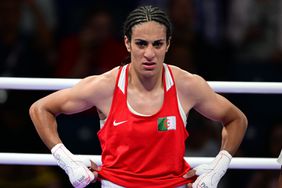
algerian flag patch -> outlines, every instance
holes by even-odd
[[[172,130],[176,130],[176,117],[174,116],[166,116],[168,117],[158,118],[158,131],[165,131]]]

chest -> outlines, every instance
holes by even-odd
[[[130,106],[135,111],[138,113],[146,115],[152,115],[156,113],[162,108],[164,101],[164,92],[163,88],[161,88],[153,92],[144,93],[140,92],[139,92],[133,89],[128,89],[127,94],[127,100],[128,106]]]

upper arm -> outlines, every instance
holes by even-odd
[[[189,73],[176,67],[173,68],[179,98],[181,103],[184,110],[188,113],[191,108],[195,109],[198,112],[204,116],[210,119],[224,123],[226,123],[236,118],[242,114],[240,110],[224,97],[214,92],[213,90],[203,78],[197,75]]]
[[[41,99],[36,102],[40,106],[54,115],[58,115],[62,113],[67,114],[71,114],[80,112],[88,109],[101,103],[111,97],[114,87],[113,74],[108,73],[103,75],[87,77],[83,79],[73,87],[57,91]]]
[[[79,112],[85,110],[89,108],[93,105],[88,95],[87,88],[89,83],[86,82],[88,82],[90,78],[87,78],[82,80],[77,84],[71,88],[68,88],[57,91],[41,99],[36,102],[37,106],[46,110],[55,115],[58,115],[62,113],[66,114],[70,114]],[[91,78],[94,79],[96,78]]]
[[[194,100],[194,104],[193,108],[201,114],[210,119],[224,123],[224,124],[228,122],[233,120],[239,116],[240,116],[241,112],[239,109],[223,96],[216,93],[212,90],[212,89],[204,79],[197,75],[193,76],[192,84],[194,87],[192,94]]]

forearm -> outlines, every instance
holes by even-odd
[[[52,147],[61,142],[57,131],[57,127],[56,116],[50,112],[45,109],[40,105],[36,101],[30,108],[30,116],[33,123],[35,127],[37,132],[44,143],[51,151]]]
[[[222,131],[222,139],[221,150],[225,150],[229,152],[232,155],[234,155],[238,149],[244,137],[247,127],[247,119],[243,114],[238,118],[237,118],[234,120],[224,124]]]

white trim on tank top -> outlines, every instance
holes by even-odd
[[[186,127],[186,122],[187,118],[182,106],[179,100],[178,96],[177,95],[178,106],[180,113],[181,117],[185,127]],[[140,112],[135,111],[128,101],[127,100],[127,105],[130,112],[136,115],[144,117],[150,117],[151,115],[144,114],[138,113]]]
[[[101,182],[101,188],[125,188],[121,186],[116,184],[104,179],[102,179]],[[175,187],[178,188],[187,188],[187,186],[186,185],[182,185],[182,186]]]

